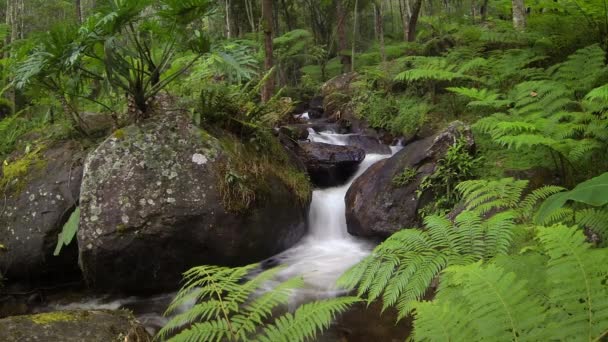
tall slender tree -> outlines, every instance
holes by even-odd
[[[355,0],[355,2],[353,12],[353,24],[352,41],[351,62],[351,71],[355,72],[355,63],[356,51],[357,31],[358,25],[357,21],[358,13],[358,0]]]
[[[77,16],[78,23],[80,23],[80,25],[83,21],[82,7],[81,0],[75,0],[76,18]]]
[[[386,57],[384,39],[384,22],[383,18],[384,14],[383,7],[383,0],[374,0],[375,24],[375,30],[377,34],[377,38],[379,42],[380,47],[380,51],[381,57],[383,62],[386,62]]]
[[[518,30],[524,30],[526,26],[526,11],[525,7],[524,0],[512,0],[512,11],[513,23],[513,27]]]
[[[264,65],[266,73],[271,72],[274,64],[273,59],[273,0],[263,0],[262,5],[262,27],[264,35],[265,60]],[[263,102],[267,102],[274,95],[275,82],[274,75],[266,75],[266,79],[263,87],[261,97]]]
[[[345,53],[348,48],[348,44],[347,40],[346,29],[347,9],[346,5],[345,0],[336,0],[337,26],[338,54],[340,57],[343,72],[349,71],[351,67],[351,58]]]

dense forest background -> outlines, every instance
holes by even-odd
[[[605,0],[223,0],[8,0],[0,3],[0,41],[0,287],[8,299],[75,278],[89,289],[141,295],[181,289],[167,310],[168,323],[155,335],[157,340],[194,341],[302,341],[318,339],[344,311],[375,308],[405,329],[399,340],[549,340],[602,341],[608,338],[608,164],[608,7]],[[403,149],[359,177],[345,197],[348,233],[377,242],[376,248],[337,280],[340,295],[305,301],[286,309],[294,289],[307,288],[306,277],[280,278],[283,269],[254,264],[293,246],[306,233],[304,228],[313,190],[331,182],[315,174],[306,139],[316,126],[301,118],[304,111],[317,125],[373,139],[376,149],[398,146]],[[77,320],[68,314],[33,319],[38,324]],[[136,330],[132,341],[151,339],[145,331]],[[62,193],[48,198],[45,188]]]

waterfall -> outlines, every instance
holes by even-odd
[[[364,240],[351,236],[347,231],[345,212],[345,195],[354,180],[372,165],[380,160],[390,157],[390,155],[368,154],[359,167],[355,175],[344,185],[325,189],[318,189],[313,192],[309,215],[309,231],[307,236],[297,245],[274,258],[278,262],[286,267],[280,274],[281,280],[297,276],[303,276],[307,288],[297,291],[307,296],[320,297],[332,296],[342,292],[335,286],[337,278],[349,268],[357,263],[369,254],[374,245]],[[347,145],[348,135],[325,132],[318,133],[311,131],[309,137],[310,141],[328,143],[338,145]]]

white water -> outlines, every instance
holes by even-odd
[[[368,255],[373,247],[371,243],[351,236],[347,231],[345,212],[345,195],[354,180],[372,165],[380,160],[390,157],[390,155],[368,154],[360,165],[356,174],[344,185],[326,189],[321,189],[313,191],[311,206],[309,214],[309,233],[299,244],[274,258],[286,267],[280,274],[281,280],[297,276],[302,276],[307,286],[302,290],[297,293],[306,297],[326,297],[335,295],[341,292],[336,286],[337,279],[349,268]],[[329,143],[337,145],[347,145],[348,136],[327,132],[318,133],[311,131],[309,137],[310,141]]]

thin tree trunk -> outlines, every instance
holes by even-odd
[[[231,24],[230,11],[230,0],[225,0],[225,12],[226,32],[226,38],[230,39],[232,36]]]
[[[376,20],[375,25],[375,31],[377,32],[377,36],[379,43],[380,47],[380,51],[382,62],[386,62],[386,57],[384,40],[383,19],[383,1],[378,1],[374,3],[375,16]]]
[[[524,0],[512,0],[512,5],[513,27],[517,30],[523,31],[526,26],[526,16]]]
[[[245,0],[245,6],[246,10],[247,18],[251,27],[251,32],[255,33],[256,31],[256,29],[255,20],[253,12],[253,5],[251,4],[251,0]]]
[[[265,61],[264,66],[267,73],[273,68],[273,18],[273,0],[263,0],[262,5],[262,26],[264,35],[265,55]],[[274,75],[266,75],[266,81],[263,87],[261,96],[262,98],[262,102],[266,102],[270,100],[274,93],[274,85],[275,87]]]
[[[483,0],[483,1],[482,5],[480,9],[481,21],[482,23],[486,22],[487,16],[487,12],[489,0]]]
[[[354,8],[353,13],[353,28],[352,41],[351,62],[351,71],[354,72],[355,70],[355,61],[357,34],[357,28],[358,6],[358,0],[355,0]]]
[[[83,18],[81,0],[76,0],[75,2],[76,16],[79,24],[82,24],[83,20]]]
[[[337,26],[338,48],[338,54],[340,58],[342,66],[342,72],[345,72],[350,69],[351,59],[344,53],[348,48],[347,38],[346,33],[346,24],[347,12],[343,2],[345,0],[337,0]]]
[[[285,0],[281,0],[282,4],[283,12],[284,10],[285,20],[288,31],[292,31],[293,30],[293,26],[291,16],[289,12],[289,10],[286,4]]]
[[[415,41],[416,35],[416,27],[422,4],[422,0],[415,0],[408,25],[408,35],[407,40],[411,42]]]

